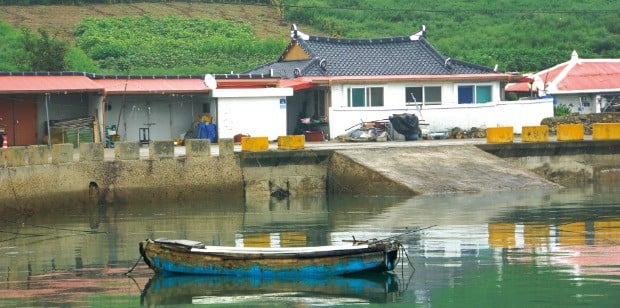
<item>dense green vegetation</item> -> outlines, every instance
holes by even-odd
[[[568,60],[572,51],[576,49],[583,58],[620,57],[620,0],[593,0],[589,1],[571,0],[550,0],[546,1],[532,0],[453,0],[437,1],[415,0],[283,0],[286,20],[310,25],[332,36],[353,37],[378,37],[406,35],[417,31],[422,24],[427,25],[427,39],[447,56],[491,67],[497,63],[501,71],[536,71]],[[526,13],[533,11],[545,11],[541,13]]]
[[[361,38],[409,35],[417,31],[423,23],[427,28],[427,38],[446,56],[490,67],[499,64],[499,70],[527,72],[538,71],[569,59],[573,49],[583,58],[620,58],[620,0],[546,0],[446,0],[442,1],[406,0],[186,0],[197,2],[254,4],[275,6],[274,15],[281,15],[289,23],[298,23],[301,30],[309,34]],[[144,16],[139,18],[86,18],[75,28],[75,44],[71,43],[64,58],[68,70],[113,74],[191,74],[239,72],[276,59],[286,45],[287,37],[258,40],[251,30],[252,19],[243,24],[224,21],[173,17],[159,18]],[[26,33],[10,27],[0,21],[0,70],[30,70],[23,60]],[[44,4],[131,3],[140,1],[128,0],[0,0],[0,4]],[[35,31],[31,34],[39,40],[47,39]],[[167,2],[167,0],[152,0],[147,2]]]
[[[20,43],[20,35],[19,31],[12,27],[1,21],[0,22],[0,71],[17,71],[18,69],[16,58],[17,53],[21,50],[23,50],[23,46]]]
[[[71,5],[94,4],[115,4],[124,3],[147,2],[161,3],[162,2],[170,2],[167,0],[137,0],[139,1],[131,0],[0,0],[0,5]],[[192,0],[192,2],[224,3],[231,3],[254,4],[269,4],[273,1],[269,0]]]
[[[89,58],[83,51],[78,48],[72,46],[67,42],[58,39],[43,29],[33,32],[23,27],[18,30],[0,21],[0,67],[0,71],[61,71],[66,70],[96,72],[99,69],[94,61]]]
[[[184,19],[176,17],[156,18],[144,16],[139,18],[87,18],[80,23],[75,31],[77,46],[84,50],[89,57],[98,62],[99,68],[105,71],[135,74],[193,74],[238,72],[273,60],[281,53],[287,42],[285,38],[259,40],[253,34],[250,26],[221,20],[193,19]]]

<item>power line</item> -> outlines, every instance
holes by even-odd
[[[609,14],[620,13],[620,10],[611,10],[607,9],[599,10],[522,10],[490,10],[454,9],[450,10],[444,9],[426,9],[386,8],[367,8],[339,7],[317,6],[289,5],[284,4],[281,6],[285,9],[306,9],[329,10],[354,11],[404,12],[413,13],[439,13],[446,14],[465,13],[488,14]]]

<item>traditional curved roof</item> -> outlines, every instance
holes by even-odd
[[[280,58],[276,61],[254,68],[246,73],[267,73],[273,69],[274,77],[291,78],[303,76],[357,76],[442,75],[497,74],[490,68],[481,66],[445,57],[430,44],[424,36],[424,29],[410,36],[405,36],[371,39],[353,39],[311,36],[299,31],[293,26],[291,42]]]

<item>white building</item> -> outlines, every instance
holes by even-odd
[[[574,50],[570,60],[546,69],[531,76],[531,82],[514,83],[506,85],[506,92],[534,94],[540,97],[551,95],[554,99],[556,104],[569,107],[571,111],[584,114],[597,113],[607,110],[613,110],[615,105],[620,109],[620,59],[581,59]]]
[[[438,52],[426,39],[424,29],[410,36],[373,39],[350,39],[310,36],[300,31],[293,25],[291,33],[291,42],[278,60],[253,69],[248,74],[266,74],[284,79],[280,82],[280,87],[292,87],[296,92],[287,100],[287,134],[297,134],[304,130],[321,130],[333,137],[345,133],[347,129],[359,123],[385,119],[394,114],[413,113],[426,122],[430,131],[446,131],[455,127],[467,129],[474,127],[512,126],[518,134],[524,125],[539,125],[542,118],[553,116],[553,108],[551,99],[523,101],[502,101],[503,85],[516,76],[497,72],[492,69],[445,57]],[[300,120],[309,118],[311,123],[300,124]]]

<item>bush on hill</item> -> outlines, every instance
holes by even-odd
[[[86,18],[78,25],[75,32],[77,45],[105,71],[132,74],[153,74],[163,72],[170,74],[182,74],[228,73],[232,70],[241,71],[272,60],[280,54],[288,41],[284,39],[270,39],[260,40],[255,37],[249,26],[221,20],[187,19],[176,17],[155,18],[148,16],[137,18]]]

